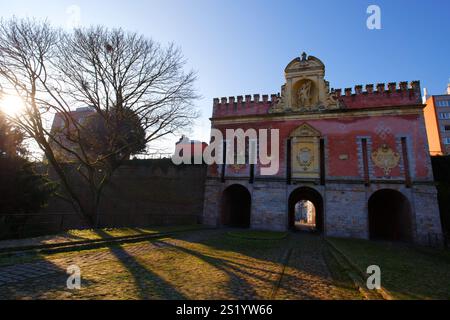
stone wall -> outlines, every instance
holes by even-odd
[[[279,231],[285,231],[288,222],[287,215],[286,184],[277,181],[271,182],[267,181],[256,181],[253,186],[252,211],[253,216],[251,218],[253,228],[259,229],[263,229],[269,225],[272,230]]]
[[[157,160],[135,160],[129,161],[117,170],[108,186],[102,199],[100,209],[100,225],[104,227],[141,227],[157,225],[193,224],[201,222],[203,208],[206,165],[173,165],[170,159],[159,159]],[[74,228],[86,227],[70,205],[66,202],[54,197],[49,203],[48,207],[35,214],[17,215],[9,215],[0,217],[1,226],[0,231],[0,238],[19,237],[57,232]],[[79,185],[79,190],[83,187]]]
[[[327,236],[359,238],[365,239],[369,239],[368,226],[367,203],[366,189],[364,185],[360,184],[344,184],[335,183],[331,184],[327,184],[326,187],[324,203],[325,219],[325,232]]]
[[[412,195],[412,200],[414,208],[415,216],[416,233],[415,236],[416,242],[423,243],[430,243],[439,242],[440,238],[442,234],[442,230],[440,216],[434,213],[439,212],[439,208],[437,198],[437,189],[433,186],[415,186]]]
[[[352,238],[369,239],[369,221],[368,202],[371,196],[378,190],[388,189],[397,191],[406,198],[410,208],[410,221],[403,221],[411,224],[411,238],[414,242],[427,245],[436,245],[442,243],[442,231],[438,211],[436,188],[432,184],[416,185],[412,188],[408,188],[403,184],[372,184],[368,187],[363,184],[341,183],[328,183],[324,186],[299,182],[290,186],[281,181],[257,180],[251,185],[247,180],[228,179],[223,183],[217,179],[208,179],[206,183],[204,214],[204,223],[208,225],[219,226],[220,221],[222,194],[225,189],[234,184],[239,184],[247,188],[251,195],[251,228],[279,231],[288,230],[288,205],[289,197],[294,190],[301,187],[308,187],[320,193],[323,203],[324,232],[325,236]]]

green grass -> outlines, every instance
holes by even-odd
[[[337,239],[333,238],[329,240],[346,255],[360,270],[365,271],[369,265],[378,265],[381,270],[381,284],[386,289],[397,299],[450,299],[450,252],[444,250],[425,248],[406,244],[382,242],[375,242],[363,240],[349,239]]]
[[[283,232],[263,231],[246,230],[244,231],[231,231],[227,233],[230,236],[236,238],[254,240],[278,240],[286,238],[287,234],[287,232]]]
[[[70,230],[60,235],[60,236],[69,238],[73,238],[81,240],[94,240],[128,236],[143,235],[153,234],[165,232],[171,232],[178,231],[189,230],[202,227],[199,225],[186,225],[184,226],[162,226],[146,228],[114,228],[92,229],[74,230]]]

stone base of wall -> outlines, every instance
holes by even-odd
[[[251,228],[279,231],[284,231],[288,229],[288,202],[291,192],[300,187],[310,187],[322,195],[323,205],[324,235],[333,237],[369,239],[368,201],[372,194],[381,189],[390,189],[397,190],[408,199],[411,210],[411,222],[412,238],[414,242],[426,245],[434,245],[442,243],[442,235],[436,189],[433,185],[419,185],[411,188],[398,184],[373,184],[367,187],[363,184],[329,183],[324,186],[314,184],[300,183],[289,185],[283,182],[275,181],[256,181],[252,184],[245,180],[227,180],[223,183],[216,179],[207,179],[205,191],[205,197],[203,217],[203,223],[212,226],[220,226],[221,204],[223,191],[228,187],[234,184],[239,184],[247,188],[251,195],[252,200],[251,211]]]

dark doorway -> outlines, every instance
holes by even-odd
[[[221,221],[222,225],[231,227],[246,228],[250,228],[251,197],[249,191],[244,187],[240,185],[232,185],[225,189],[223,193],[222,200],[222,204]]]
[[[323,202],[321,194],[314,189],[307,187],[300,187],[292,192],[289,198],[289,228],[293,230],[306,230],[323,232]]]
[[[383,189],[378,191],[377,191],[370,197],[368,202],[369,222],[369,231],[370,239],[397,241],[412,241],[411,211],[408,199],[401,193],[395,190],[389,189]]]

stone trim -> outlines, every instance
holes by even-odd
[[[213,125],[248,123],[258,122],[267,120],[276,121],[301,120],[305,120],[330,119],[337,118],[339,119],[351,117],[351,118],[362,117],[390,116],[407,115],[417,115],[422,113],[423,105],[412,105],[412,106],[399,109],[398,106],[373,108],[342,111],[340,108],[338,112],[333,111],[310,113],[292,112],[288,114],[266,114],[239,116],[233,116],[218,118],[209,118]]]

